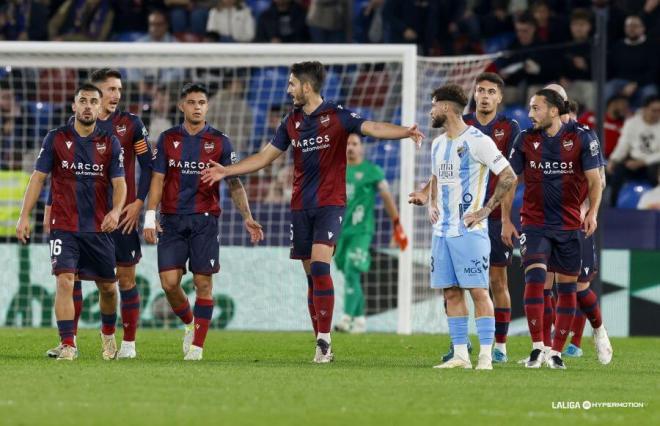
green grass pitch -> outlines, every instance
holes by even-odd
[[[89,425],[143,425],[160,424],[183,425],[441,425],[505,425],[574,424],[597,425],[624,424],[631,426],[660,425],[660,382],[658,350],[660,339],[642,338],[613,339],[615,358],[609,366],[599,365],[589,338],[585,338],[584,358],[567,360],[568,370],[527,370],[514,362],[528,353],[528,337],[511,337],[509,344],[510,363],[496,366],[494,371],[442,370],[431,369],[447,346],[448,336],[421,335],[403,336],[387,334],[333,335],[336,362],[326,365],[311,364],[315,342],[308,333],[209,332],[202,363],[183,362],[181,350],[182,331],[140,330],[138,336],[138,360],[102,362],[97,331],[82,329],[79,341],[81,357],[73,362],[58,362],[46,358],[43,352],[57,341],[55,329],[4,329],[0,329],[0,425],[80,424]],[[644,408],[554,409],[553,402],[586,401],[600,402],[644,402]]]

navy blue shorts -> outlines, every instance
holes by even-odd
[[[598,260],[597,253],[593,236],[587,238],[584,231],[580,231],[579,234],[582,246],[582,256],[581,258],[582,262],[579,276],[577,281],[583,283],[591,282],[598,271]]]
[[[115,255],[117,266],[129,267],[137,264],[141,258],[141,246],[138,232],[135,230],[128,234],[123,234],[120,229],[118,229],[111,233],[115,243]]]
[[[210,275],[220,271],[219,256],[219,236],[218,217],[207,213],[202,214],[177,215],[171,214],[162,214],[160,221],[162,231],[159,235],[157,250],[159,272],[179,269],[186,273],[186,263],[193,274]]]
[[[76,232],[57,230],[51,230],[49,237],[50,251],[53,276],[63,273],[73,273],[78,275],[81,280],[93,281],[112,282],[116,281],[115,269],[116,265],[114,240],[109,233]]]
[[[579,230],[552,230],[535,227],[523,227],[523,232],[520,237],[521,253],[524,267],[534,263],[542,263],[546,265],[549,272],[554,272],[571,276],[578,276],[581,268],[581,257],[582,251]]]
[[[488,219],[488,232],[491,244],[490,257],[490,265],[497,267],[505,267],[512,264],[512,248],[507,246],[502,240],[501,236],[502,226],[502,222],[499,220],[492,220]]]
[[[325,206],[323,207],[292,211],[291,235],[290,233],[291,245],[290,258],[306,260],[311,258],[312,244],[323,244],[335,247],[342,231],[342,223],[345,210],[345,206]]]

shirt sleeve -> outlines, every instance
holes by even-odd
[[[503,154],[498,149],[494,141],[488,136],[484,135],[485,140],[477,143],[473,145],[473,149],[474,157],[480,162],[488,167],[493,174],[498,175],[509,165],[509,163]]]
[[[376,189],[380,189],[382,183],[385,183],[385,187],[387,188],[387,182],[385,179],[385,174],[382,168],[374,164],[373,169],[373,182]]]
[[[54,158],[54,152],[53,145],[55,132],[51,131],[46,136],[43,142],[42,147],[37,158],[35,166],[35,170],[47,174],[51,172],[52,170]]]
[[[109,174],[110,178],[112,179],[125,176],[124,165],[124,154],[123,156],[121,145],[117,137],[113,135],[111,138],[112,144],[112,155]]]
[[[598,139],[591,132],[583,131],[580,135],[581,143],[582,147],[581,156],[582,169],[585,171],[601,167],[603,162],[601,160],[602,156]]]
[[[366,120],[357,113],[342,108],[338,108],[337,111],[338,116],[344,128],[349,133],[354,133],[362,136],[361,127]]]
[[[523,145],[524,137],[523,133],[519,133],[519,134],[513,142],[513,145],[509,154],[509,161],[515,173],[519,175],[523,173],[524,169],[525,157],[524,147]]]
[[[166,174],[167,168],[167,163],[166,154],[164,146],[164,138],[165,140],[164,133],[159,136],[156,148],[153,154],[153,161],[152,163],[153,171],[163,174]]]
[[[282,121],[278,127],[274,136],[272,140],[271,139],[271,144],[277,148],[283,151],[287,150],[291,142],[288,136],[287,127],[287,123],[289,116],[288,114]]]
[[[150,188],[153,166],[153,156],[150,145],[148,141],[148,132],[145,125],[143,123],[138,117],[134,117],[134,123],[135,129],[133,135],[134,150],[140,166],[140,175],[137,190],[137,198],[143,201],[145,200]]]
[[[432,142],[431,151],[431,174],[437,176],[437,170],[436,157],[435,153],[436,151],[436,147],[439,142],[438,143],[437,139]]]
[[[631,133],[634,126],[633,122],[629,118],[624,124],[622,129],[618,140],[616,145],[609,158],[610,161],[620,162],[624,160],[628,155],[630,150],[632,137]]]
[[[226,135],[221,139],[223,139],[222,152],[220,160],[220,164],[224,166],[228,166],[237,162],[238,162],[238,158],[236,153],[234,150],[230,140]]]

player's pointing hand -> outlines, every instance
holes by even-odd
[[[219,181],[226,177],[226,168],[220,164],[210,159],[211,166],[207,168],[202,171],[202,182],[206,183],[210,186],[214,183]]]
[[[408,128],[408,134],[411,139],[415,142],[418,148],[420,148],[423,140],[425,136],[419,129],[417,124],[415,124]]]

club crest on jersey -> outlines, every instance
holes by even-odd
[[[574,144],[572,140],[568,139],[562,141],[562,146],[563,146],[565,150],[569,151],[573,148]]]
[[[320,120],[321,124],[322,124],[327,127],[329,125],[330,119],[329,115],[325,114],[327,115],[322,116]]]
[[[65,143],[67,147],[67,149],[71,149],[70,148],[72,145],[73,144],[72,141],[66,141]]]
[[[116,132],[119,136],[124,136],[126,132],[126,125],[124,124],[120,125],[115,126]]]
[[[457,153],[460,159],[461,158],[462,158],[464,154],[465,150],[464,145],[463,147],[462,145],[457,148]]]
[[[210,153],[215,149],[215,145],[214,142],[210,141],[205,141],[204,144],[204,149],[206,153]]]
[[[177,149],[181,142],[179,141],[173,141],[173,145],[175,149]]]
[[[100,154],[104,154],[106,150],[106,143],[104,142],[99,142],[97,143],[96,144],[96,148],[99,153]]]
[[[495,129],[494,134],[495,138],[498,139],[498,140],[503,138],[505,134],[503,129]]]

